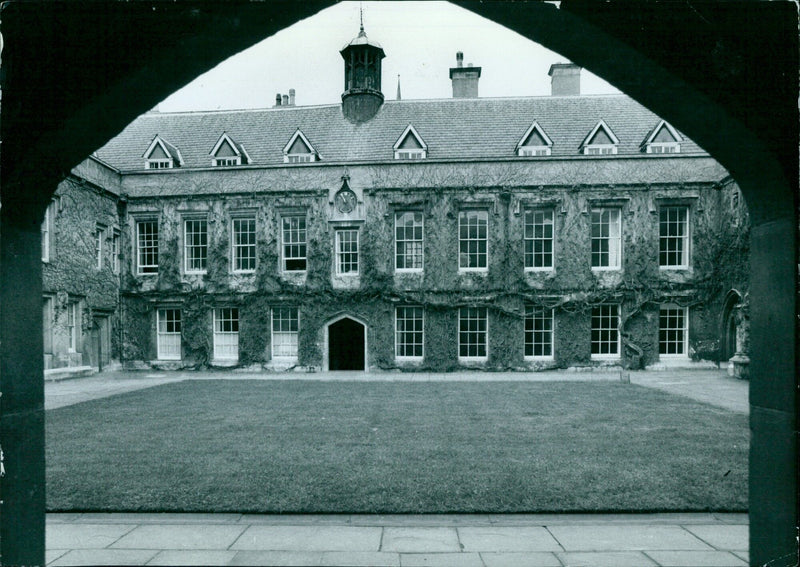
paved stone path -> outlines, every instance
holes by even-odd
[[[744,514],[480,515],[297,515],[76,513],[47,515],[47,565],[323,565],[513,567],[590,567],[661,566],[665,567],[744,566],[748,564],[748,516]],[[196,379],[455,381],[619,381],[620,371],[583,372],[499,373],[466,372],[450,373],[258,373],[209,371],[205,372],[110,372],[95,376],[45,384],[46,410],[177,381]],[[729,377],[724,371],[707,369],[629,372],[631,383],[667,391],[739,413],[748,413],[748,383]]]
[[[53,566],[84,565],[322,565],[514,567],[519,566],[553,567],[700,566],[747,566],[748,527],[746,514],[528,515],[284,515],[196,514],[50,514],[47,518],[47,564]]]

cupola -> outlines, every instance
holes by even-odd
[[[384,96],[381,90],[381,61],[385,56],[383,49],[377,42],[372,41],[367,38],[362,22],[359,33],[356,37],[340,51],[344,61],[344,92],[342,96],[342,108],[344,115],[349,121],[358,123],[367,121],[375,115],[384,101]]]

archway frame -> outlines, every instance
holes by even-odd
[[[364,372],[369,371],[369,326],[365,320],[357,316],[347,312],[341,312],[327,320],[323,326],[323,363],[322,365],[323,371],[330,371],[330,349],[330,337],[329,332],[330,326],[345,319],[351,320],[363,326],[364,330]]]
[[[793,565],[797,552],[797,356],[796,248],[797,116],[797,13],[791,2],[696,3],[644,2],[587,3],[580,0],[561,0],[560,9],[551,4],[459,2],[463,6],[544,45],[608,80],[694,139],[730,171],[745,195],[751,214],[751,352],[750,559],[753,564]],[[7,563],[31,564],[44,562],[44,418],[41,356],[20,358],[15,354],[41,349],[41,275],[39,226],[45,205],[63,173],[176,88],[233,53],[333,3],[321,2],[224,5],[196,2],[150,5],[144,2],[99,4],[9,3],[3,6],[3,38],[2,203],[0,214],[0,301],[2,340],[0,347],[0,428],[7,473],[0,488],[0,554]]]

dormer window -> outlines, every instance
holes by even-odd
[[[669,124],[663,119],[650,134],[642,145],[647,153],[680,153],[680,143],[683,139],[678,132]]]
[[[227,133],[223,132],[221,136],[210,153],[212,157],[212,167],[230,167],[250,163],[250,159],[244,147],[234,141]]]
[[[309,141],[301,131],[300,129],[297,129],[286,145],[283,150],[285,163],[308,163],[317,161],[319,157],[317,152]]]
[[[157,135],[153,140],[144,155],[146,169],[168,169],[181,166],[183,161],[179,151],[176,147]]]
[[[547,156],[551,155],[551,148],[553,143],[541,127],[534,121],[517,144],[516,151],[517,155],[522,157],[543,156]]]
[[[609,128],[602,119],[594,128],[584,140],[581,146],[581,150],[584,155],[604,155],[617,154],[617,148],[619,141],[610,128]]]
[[[414,160],[425,159],[427,156],[427,146],[423,139],[421,138],[412,125],[409,124],[393,146],[394,154],[394,159],[405,160]]]

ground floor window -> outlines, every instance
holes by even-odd
[[[239,315],[238,308],[219,308],[214,310],[214,358],[221,360],[238,360],[239,331]]]
[[[458,335],[459,349],[459,358],[470,360],[486,360],[487,356],[487,341],[488,327],[487,308],[483,307],[463,307],[459,309],[459,331]]]
[[[53,353],[53,324],[54,320],[53,309],[53,301],[52,297],[45,296],[43,299],[43,341],[44,353]]]
[[[181,310],[177,308],[161,308],[157,310],[157,358],[163,360],[180,360],[181,356]]]
[[[619,305],[601,305],[592,308],[591,331],[591,354],[593,358],[618,358],[620,349],[619,340]]]
[[[527,305],[525,315],[525,357],[533,359],[545,359],[552,358],[553,354],[553,310],[535,307],[531,305]]]
[[[423,359],[424,332],[424,313],[422,307],[408,306],[396,307],[395,332],[395,354],[397,359]]]
[[[674,305],[669,304],[661,306],[659,320],[659,351],[660,357],[686,357],[688,350],[687,346],[688,336],[688,319],[687,308],[681,307]]]
[[[69,346],[69,352],[76,352],[78,351],[80,327],[80,321],[79,302],[71,302],[67,304],[67,323]]]
[[[272,309],[272,358],[296,358],[298,354],[298,344],[299,322],[298,309],[295,307],[281,307]]]

